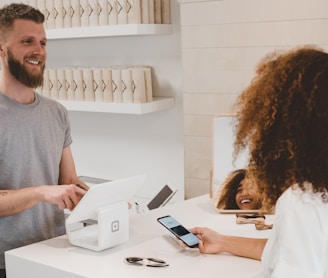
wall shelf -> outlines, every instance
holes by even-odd
[[[174,105],[174,97],[154,97],[153,101],[151,102],[139,104],[135,103],[116,103],[94,102],[90,102],[68,101],[58,101],[65,106],[68,111],[91,112],[113,113],[126,114],[138,114],[138,115],[150,113],[172,108]]]
[[[145,35],[163,35],[172,33],[172,24],[119,24],[117,25],[100,26],[80,27],[73,28],[51,29],[46,29],[47,39],[69,39],[84,38],[101,37],[122,36]]]

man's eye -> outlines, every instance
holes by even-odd
[[[23,40],[23,43],[26,44],[31,44],[32,42],[33,41],[29,39],[27,40]]]

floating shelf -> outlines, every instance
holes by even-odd
[[[66,107],[68,111],[93,112],[111,113],[128,114],[140,114],[138,115],[150,113],[172,108],[174,105],[174,98],[168,97],[154,97],[153,101],[145,103],[140,104],[134,103],[116,103],[94,102],[90,102],[68,101],[58,101]]]
[[[68,39],[83,38],[100,37],[121,36],[144,35],[163,35],[172,33],[172,24],[121,24],[119,25],[96,26],[84,27],[69,28],[53,29],[46,29],[47,39]]]

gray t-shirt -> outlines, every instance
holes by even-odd
[[[39,95],[35,92],[35,100],[32,104],[24,105],[17,103],[0,93],[0,189],[17,189],[31,186],[44,185],[57,185],[59,178],[59,166],[63,149],[71,144],[70,126],[67,111],[62,105],[55,101]],[[64,234],[65,230],[64,213],[55,205],[40,203],[32,208],[12,216],[0,218],[0,269],[5,268],[4,259],[4,252],[8,250]]]

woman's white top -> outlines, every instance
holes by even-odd
[[[323,202],[320,193],[313,194],[310,189],[305,192],[301,191],[297,186],[287,189],[278,200],[275,213],[275,219],[272,232],[264,249],[262,256],[263,271],[255,277],[263,277],[286,278],[290,277],[305,278],[328,278],[328,203]]]

